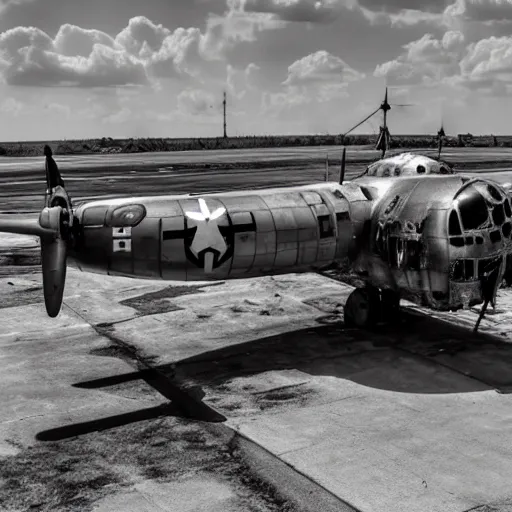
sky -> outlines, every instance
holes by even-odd
[[[206,137],[222,135],[222,94],[227,93],[228,135],[321,134],[342,134],[379,106],[387,85],[392,109],[389,115],[390,134],[435,134],[443,122],[446,133],[512,134],[512,0],[295,0],[89,0],[82,2],[67,0],[0,0],[0,141],[146,137]],[[377,133],[381,119],[378,115],[358,129],[355,133]]]

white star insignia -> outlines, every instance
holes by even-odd
[[[204,199],[200,198],[199,201],[200,212],[185,212],[186,217],[198,222],[196,233],[190,247],[191,250],[197,258],[199,253],[207,249],[213,249],[219,252],[219,259],[226,252],[227,248],[225,241],[216,222],[227,210],[223,207],[218,208],[211,214]],[[205,253],[204,270],[208,273],[212,271],[213,267],[213,253]]]

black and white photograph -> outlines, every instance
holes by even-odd
[[[512,266],[512,0],[86,0],[0,0],[0,512],[512,512]]]

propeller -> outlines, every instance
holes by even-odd
[[[46,158],[46,171],[47,189],[45,199],[46,205],[41,212],[39,219],[40,226],[48,232],[40,235],[41,245],[41,256],[43,280],[43,286],[45,305],[48,315],[53,318],[59,314],[62,305],[66,274],[66,268],[68,244],[71,238],[71,227],[70,223],[73,216],[71,201],[65,189],[64,184],[56,163],[52,156],[52,151],[49,146],[45,146],[44,151]]]

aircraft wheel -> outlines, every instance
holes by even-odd
[[[399,319],[400,311],[400,298],[399,294],[391,290],[384,289],[381,293],[381,306],[382,318],[384,322],[388,323],[397,321]]]
[[[375,325],[378,320],[380,307],[380,300],[378,291],[372,288],[357,288],[348,297],[344,310],[344,322],[347,327],[353,327],[366,328]]]

